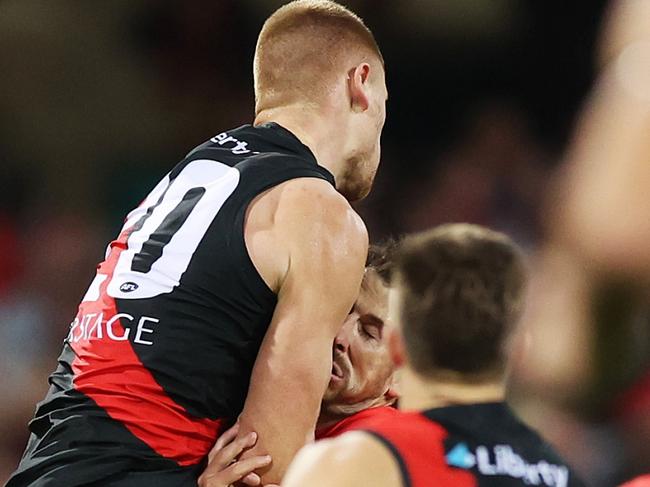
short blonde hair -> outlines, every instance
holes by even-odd
[[[372,33],[358,16],[342,5],[328,0],[296,0],[285,5],[273,13],[264,24],[258,38],[254,62],[254,83],[256,103],[256,113],[264,109],[298,101],[315,102],[339,73],[348,68],[344,63],[355,57],[360,60],[374,56],[383,63],[383,58]]]

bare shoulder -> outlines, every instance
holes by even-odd
[[[297,178],[282,183],[257,196],[248,208],[244,232],[247,249],[257,270],[270,289],[277,292],[288,271],[290,262],[296,262],[296,258],[302,255],[306,261],[327,264],[333,260],[340,261],[343,266],[355,266],[356,261],[363,262],[367,254],[368,236],[364,223],[345,199],[329,182],[315,178]]]
[[[378,487],[400,487],[402,483],[399,467],[393,456],[381,442],[368,433],[358,431],[347,433],[337,438],[319,441],[303,448],[296,457],[290,467],[282,483],[283,487],[295,487],[307,485],[318,485],[322,487],[342,487],[364,485],[372,485]]]
[[[334,261],[344,266],[365,262],[368,244],[368,236],[365,225],[360,217],[352,208],[346,199],[341,195],[327,182],[312,178],[299,178],[291,181],[282,186],[275,215],[274,227],[278,235],[294,257],[304,256],[313,262],[317,260],[325,265]]]
[[[279,188],[280,193],[278,203],[277,214],[279,221],[285,220],[293,220],[297,217],[302,220],[308,219],[318,225],[324,224],[330,226],[332,230],[340,230],[349,232],[360,238],[368,238],[365,225],[359,216],[352,208],[347,200],[330,184],[326,181],[314,178],[299,178],[288,181]]]

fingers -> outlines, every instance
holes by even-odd
[[[258,475],[253,473],[254,470],[267,466],[271,463],[271,455],[265,455],[263,456],[256,456],[235,462],[223,472],[228,474],[229,478],[232,478],[231,482],[242,479],[246,484],[245,479],[250,476],[249,480],[253,481],[257,480],[257,483],[249,484],[246,485],[260,485],[260,479]]]
[[[271,463],[271,457],[267,455],[265,456],[256,456],[232,463],[229,467],[222,470],[217,469],[210,471],[206,470],[199,479],[198,485],[201,487],[225,487],[240,481],[249,486],[257,486],[261,485],[261,480],[259,476],[252,472],[256,469],[264,467]]]
[[[249,486],[255,487],[260,485],[261,483],[261,478],[255,473],[253,472],[246,475],[246,476],[242,478],[241,483],[246,485]]]
[[[237,422],[230,428],[220,435],[215,444],[209,453],[208,458],[210,463],[214,457],[222,448],[233,440],[237,435],[239,431],[240,424]]]
[[[255,431],[241,437],[237,438],[224,446],[220,451],[216,452],[211,462],[209,460],[208,469],[211,470],[222,470],[234,461],[242,451],[255,445],[257,438]]]
[[[236,482],[240,482],[244,485],[254,487],[262,485],[260,476],[253,471],[267,466],[272,462],[269,455],[253,457],[241,460],[236,460],[243,451],[254,446],[257,440],[257,434],[253,432],[237,437],[240,430],[238,422],[220,436],[208,456],[208,466],[199,479],[198,486],[203,487],[225,487]]]

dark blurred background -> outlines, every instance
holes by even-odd
[[[256,37],[265,18],[283,2],[271,0],[56,0],[0,0],[0,388],[0,482],[13,470],[26,441],[26,423],[47,388],[46,375],[54,368],[63,337],[108,242],[120,229],[125,213],[137,204],[160,178],[193,147],[225,129],[253,121],[252,60]],[[390,95],[388,119],[383,138],[383,159],[373,194],[358,206],[374,240],[450,221],[475,222],[505,231],[532,252],[541,239],[540,206],[551,173],[561,160],[577,113],[594,79],[593,49],[605,6],[605,1],[507,0],[360,0],[345,2],[366,20],[385,54]],[[534,409],[528,416],[595,485],[609,485],[641,467],[620,423],[620,393],[588,411]],[[523,378],[517,392],[523,405],[528,394]],[[632,390],[647,395],[648,385]]]

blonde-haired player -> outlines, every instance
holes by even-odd
[[[368,242],[366,227],[348,203],[368,194],[378,165],[387,94],[382,56],[369,30],[355,14],[332,0],[300,0],[281,7],[265,23],[258,40],[254,66],[256,105],[254,124],[219,133],[193,151],[165,177],[129,216],[119,237],[111,245],[75,317],[47,398],[39,404],[27,451],[8,486],[64,485],[165,486],[196,485],[205,458],[226,424],[241,414],[240,439],[253,429],[259,436],[257,446],[246,455],[270,453],[274,461],[261,476],[265,483],[279,480],[291,459],[313,431],[324,390],[330,378],[333,340],[356,298],[361,283]],[[200,479],[209,482],[209,470]]]

